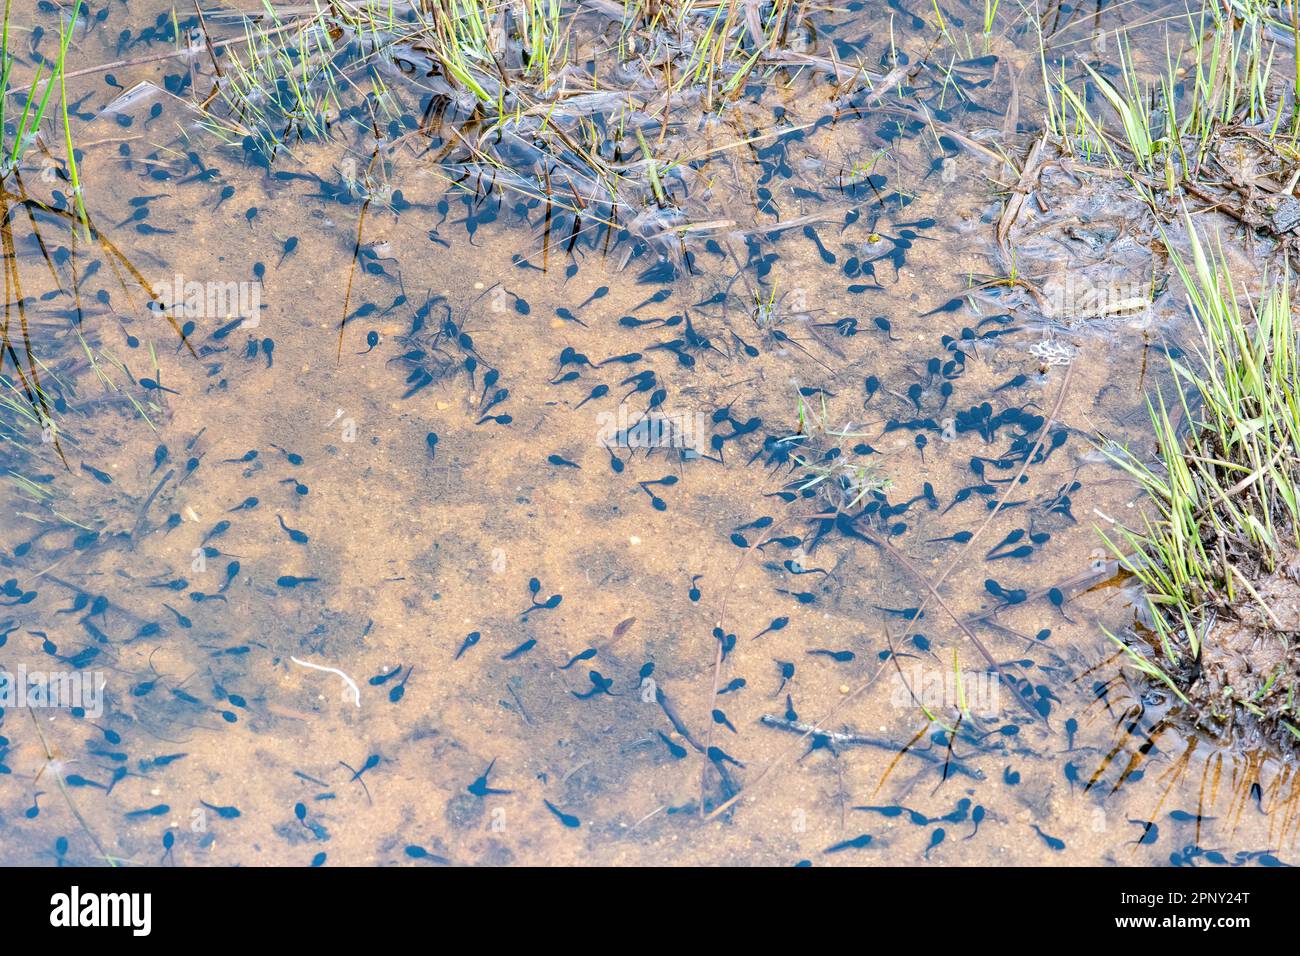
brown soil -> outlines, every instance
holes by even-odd
[[[1189,698],[1215,719],[1253,736],[1262,734],[1295,744],[1295,739],[1282,721],[1291,701],[1294,689],[1300,681],[1300,552],[1292,550],[1273,573],[1254,585],[1263,605],[1246,593],[1233,609],[1231,619],[1218,621],[1210,630],[1202,651],[1200,674],[1188,691]]]

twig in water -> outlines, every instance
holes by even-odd
[[[811,735],[825,738],[833,747],[866,746],[898,754],[906,753],[932,764],[943,764],[944,759],[924,750],[900,748],[896,741],[846,731],[838,732],[823,730],[813,724],[764,713],[759,720],[765,726],[800,734],[802,738]],[[976,779],[986,779],[983,771],[959,763],[952,766],[954,771]]]
[[[55,753],[50,747],[33,710],[29,705],[27,709],[46,756],[46,763],[41,772],[52,767],[52,773],[59,789],[70,811],[108,866],[116,868],[118,864],[117,859],[109,855],[72,800],[65,785],[64,776]]]
[[[144,502],[138,512],[136,520],[130,535],[130,547],[133,551],[138,542],[147,514],[152,504],[166,482],[174,476],[174,469],[169,469],[156,485]]]
[[[182,48],[139,58],[118,60],[69,72],[64,75],[67,80],[111,70],[163,61],[190,54],[198,54],[205,48],[199,44],[193,44]],[[302,21],[297,20],[258,34],[258,39],[264,39],[301,26],[304,29],[320,17],[320,14]],[[212,49],[219,49],[234,43],[247,41],[247,36],[243,34],[209,42]],[[30,83],[28,86],[10,88],[9,93],[20,93],[32,88]]]
[[[334,674],[341,678],[352,691],[354,695],[356,707],[361,708],[361,696],[358,686],[353,679],[339,669],[307,662],[291,656],[290,660],[298,665],[312,669]]]

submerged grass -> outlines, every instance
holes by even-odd
[[[341,110],[337,91],[341,80],[335,62],[337,51],[329,31],[318,16],[300,28],[285,30],[289,26],[268,6],[266,22],[255,27],[246,20],[243,49],[230,48],[205,105],[216,103],[222,107],[220,118],[209,122],[209,129],[220,136],[233,133],[250,138],[269,156],[281,145],[302,138],[318,138],[326,135],[331,121]],[[270,36],[285,37],[272,43]],[[218,116],[211,109],[208,117]]]
[[[44,250],[33,210],[39,209],[64,216],[70,224],[79,224],[86,242],[91,236],[69,118],[66,79],[69,46],[82,10],[82,0],[76,0],[65,22],[60,21],[57,59],[49,61],[39,57],[30,85],[19,89],[14,83],[15,56],[11,44],[12,0],[5,0],[0,36],[0,245],[4,251],[5,301],[0,337],[0,387],[10,392],[0,402],[0,437],[3,444],[21,448],[27,429],[33,428],[63,456],[53,415],[54,404],[42,385],[42,375],[49,371],[34,351],[17,263],[14,223],[20,209],[25,212],[38,246]],[[71,208],[51,208],[28,196],[20,168],[28,153],[38,148],[48,155],[48,144],[41,139],[55,86],[59,89],[68,180],[71,187]],[[12,127],[9,121],[11,96],[21,106]],[[5,366],[12,366],[12,378]]]
[[[1142,586],[1164,666],[1128,650],[1140,669],[1170,685],[1186,702],[1200,680],[1207,660],[1215,656],[1219,621],[1264,623],[1271,639],[1295,641],[1258,587],[1300,553],[1300,345],[1290,300],[1288,275],[1266,284],[1258,298],[1241,303],[1243,292],[1233,280],[1220,253],[1208,248],[1187,218],[1191,262],[1171,253],[1201,335],[1193,363],[1171,362],[1179,392],[1172,409],[1162,394],[1148,404],[1160,462],[1154,467],[1127,450],[1107,454],[1140,483],[1156,509],[1142,532],[1122,531],[1122,543],[1107,538],[1108,544]],[[1273,718],[1295,734],[1294,672],[1281,681],[1273,673],[1261,688],[1229,688],[1237,703],[1256,716]]]
[[[1189,14],[1181,51],[1166,48],[1164,67],[1150,80],[1143,80],[1126,38],[1117,34],[1118,63],[1110,70],[1081,63],[1086,81],[1108,108],[1100,111],[1091,109],[1089,91],[1047,65],[1045,54],[1040,63],[1046,89],[1047,127],[1064,151],[1120,169],[1137,169],[1134,186],[1144,193],[1153,178],[1173,197],[1179,185],[1197,181],[1210,150],[1226,136],[1248,133],[1261,148],[1292,154],[1300,131],[1300,78],[1289,87],[1277,62],[1295,55],[1284,50],[1294,41],[1279,35],[1259,9],[1252,7],[1231,11],[1212,6],[1194,18]]]
[[[84,214],[68,122],[65,75],[68,49],[82,6],[82,0],[76,0],[65,27],[61,22],[58,57],[51,65],[49,76],[45,75],[46,60],[39,60],[32,82],[26,87],[16,124],[11,135],[7,119],[11,115],[8,105],[11,94],[21,92],[13,88],[13,68],[15,60],[10,44],[12,0],[5,0],[3,23],[0,27],[0,137],[0,182],[16,171],[26,153],[34,147],[50,104],[51,96],[57,86],[61,93],[61,103],[71,180],[84,225]]]

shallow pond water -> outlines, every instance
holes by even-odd
[[[175,42],[138,37],[170,23],[170,4],[92,3],[76,33],[72,69],[118,60],[138,62],[68,80],[87,207],[96,232],[87,240],[57,210],[68,184],[34,152],[9,184],[0,667],[72,675],[103,688],[85,712],[9,702],[0,723],[0,863],[330,864],[1191,864],[1294,862],[1298,837],[1294,763],[1246,740],[1214,741],[1186,729],[1172,696],[1127,671],[1107,632],[1134,618],[1097,528],[1140,523],[1140,490],[1098,452],[1099,438],[1150,444],[1144,398],[1187,346],[1188,321],[1176,283],[1151,302],[1092,301],[1066,322],[1018,287],[980,286],[1005,274],[1080,274],[1103,261],[1152,298],[1153,244],[1104,183],[1089,193],[1054,169],[1006,235],[998,234],[1014,172],[996,160],[995,143],[1021,158],[1040,133],[1039,52],[1023,15],[983,38],[979,9],[946,5],[952,24],[945,40],[925,3],[856,4],[814,14],[814,48],[907,80],[894,92],[837,94],[823,72],[783,70],[712,116],[684,105],[670,132],[647,95],[647,136],[691,159],[648,186],[645,164],[628,173],[627,193],[663,188],[676,212],[649,201],[644,218],[558,183],[581,211],[520,185],[540,167],[518,143],[519,164],[495,169],[459,145],[452,123],[424,135],[430,101],[424,71],[386,68],[387,114],[373,100],[327,138],[300,138],[271,161],[199,110],[212,79],[208,53],[162,59]],[[1099,30],[1127,29],[1136,47],[1158,37],[1159,3],[1056,7],[1056,39],[1086,50]],[[213,37],[239,36],[232,18],[208,17]],[[57,17],[43,7],[44,45],[57,41]],[[933,123],[891,104],[925,104]]]

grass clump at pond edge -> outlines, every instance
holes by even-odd
[[[1106,540],[1141,585],[1150,612],[1155,661],[1127,645],[1128,654],[1141,671],[1166,683],[1196,711],[1197,722],[1224,733],[1246,717],[1266,732],[1278,731],[1300,741],[1296,688],[1300,674],[1300,355],[1286,276],[1265,284],[1258,298],[1244,305],[1223,261],[1198,238],[1188,216],[1191,262],[1172,254],[1201,335],[1194,362],[1172,361],[1179,396],[1172,410],[1162,394],[1149,403],[1160,463],[1152,468],[1127,449],[1110,457],[1141,484],[1157,510],[1140,534],[1123,528],[1124,543]]]

